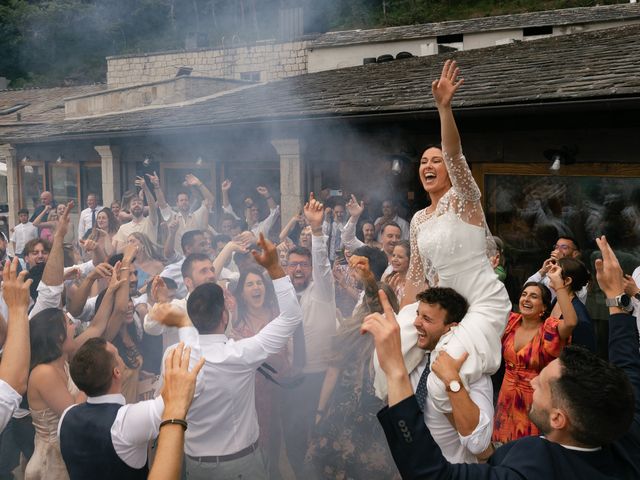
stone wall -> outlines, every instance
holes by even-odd
[[[107,84],[110,89],[158,81],[174,77],[181,66],[193,68],[192,75],[224,78],[241,80],[243,73],[248,74],[259,72],[259,81],[263,82],[307,73],[307,58],[306,41],[299,41],[280,43],[272,42],[263,42],[248,46],[218,49],[204,49],[193,51],[180,51],[109,57],[107,59]]]

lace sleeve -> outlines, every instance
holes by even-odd
[[[465,156],[461,153],[455,157],[450,157],[447,152],[442,152],[449,177],[452,183],[452,187],[456,192],[459,198],[467,202],[480,202],[481,193],[478,186],[467,163]]]
[[[426,214],[423,209],[415,214],[410,223],[410,262],[406,280],[409,285],[416,288],[420,288],[424,284],[425,278],[425,271],[418,247],[418,236],[421,227],[426,220]]]

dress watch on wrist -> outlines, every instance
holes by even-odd
[[[633,311],[633,306],[631,301],[631,297],[625,293],[623,293],[613,298],[606,298],[605,303],[607,307],[617,307],[629,313],[629,312]]]
[[[455,393],[459,392],[461,390],[461,386],[460,382],[456,380],[452,380],[447,386],[446,389],[447,391]]]

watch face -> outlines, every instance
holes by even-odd
[[[459,382],[455,380],[451,382],[450,381],[449,387],[451,391],[455,393],[456,392],[460,391],[461,387]]]
[[[620,301],[620,306],[625,309],[629,308],[629,307],[631,303],[631,299],[627,294],[623,294],[618,298],[620,298],[619,303]]]

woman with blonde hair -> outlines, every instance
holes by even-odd
[[[160,274],[164,268],[164,259],[159,252],[159,248],[144,234],[139,232],[134,232],[128,236],[128,243],[137,245],[138,249],[134,263],[138,276],[138,282],[137,286],[138,290],[142,290],[146,289],[146,284],[155,276]]]

